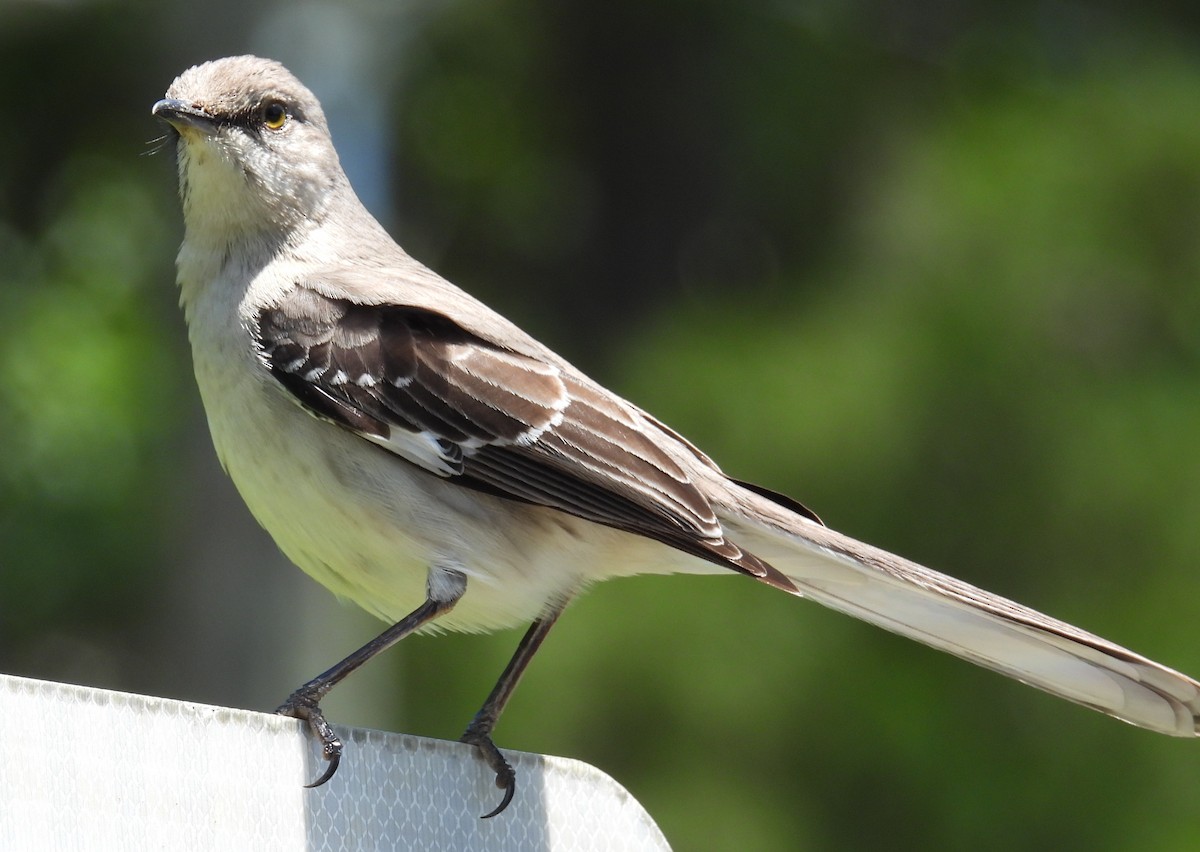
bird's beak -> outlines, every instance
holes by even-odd
[[[211,133],[215,125],[215,118],[204,110],[180,100],[169,98],[157,101],[152,108],[152,114],[170,124],[175,130],[181,131],[188,127],[205,133]]]

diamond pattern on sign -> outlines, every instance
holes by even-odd
[[[597,769],[577,761],[506,751],[518,774],[517,796],[507,811],[489,821],[478,818],[498,804],[500,792],[474,750],[460,744],[360,729],[338,729],[347,749],[336,777],[315,791],[302,787],[322,770],[320,756],[298,721],[284,717],[0,675],[0,715],[5,725],[4,755],[0,768],[0,847],[5,849],[240,850],[489,850],[564,850],[667,850],[668,844],[645,811],[625,790]]]

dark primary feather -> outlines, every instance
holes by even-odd
[[[794,591],[793,584],[770,566],[726,539],[711,506],[683,469],[645,433],[634,408],[551,363],[499,347],[464,330],[444,316],[425,310],[393,305],[359,305],[296,286],[277,305],[259,312],[256,344],[275,378],[309,411],[342,426],[387,443],[396,428],[435,437],[444,464],[435,472],[452,474],[458,483],[509,498],[554,508],[588,520],[659,540],[686,552]]]

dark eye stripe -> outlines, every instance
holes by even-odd
[[[241,128],[256,133],[266,125],[266,113],[277,107],[282,109],[288,120],[304,121],[304,114],[297,106],[285,100],[278,98],[272,98],[264,102],[260,102],[257,106],[221,116],[218,120],[222,123]]]

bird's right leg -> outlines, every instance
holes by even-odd
[[[275,712],[304,720],[314,735],[322,744],[322,754],[329,765],[319,778],[306,786],[312,788],[326,783],[336,773],[344,747],[319,707],[319,702],[342,680],[369,660],[426,624],[452,609],[465,592],[467,579],[460,571],[442,569],[431,569],[424,603],[378,636],[324,672],[296,689]]]

